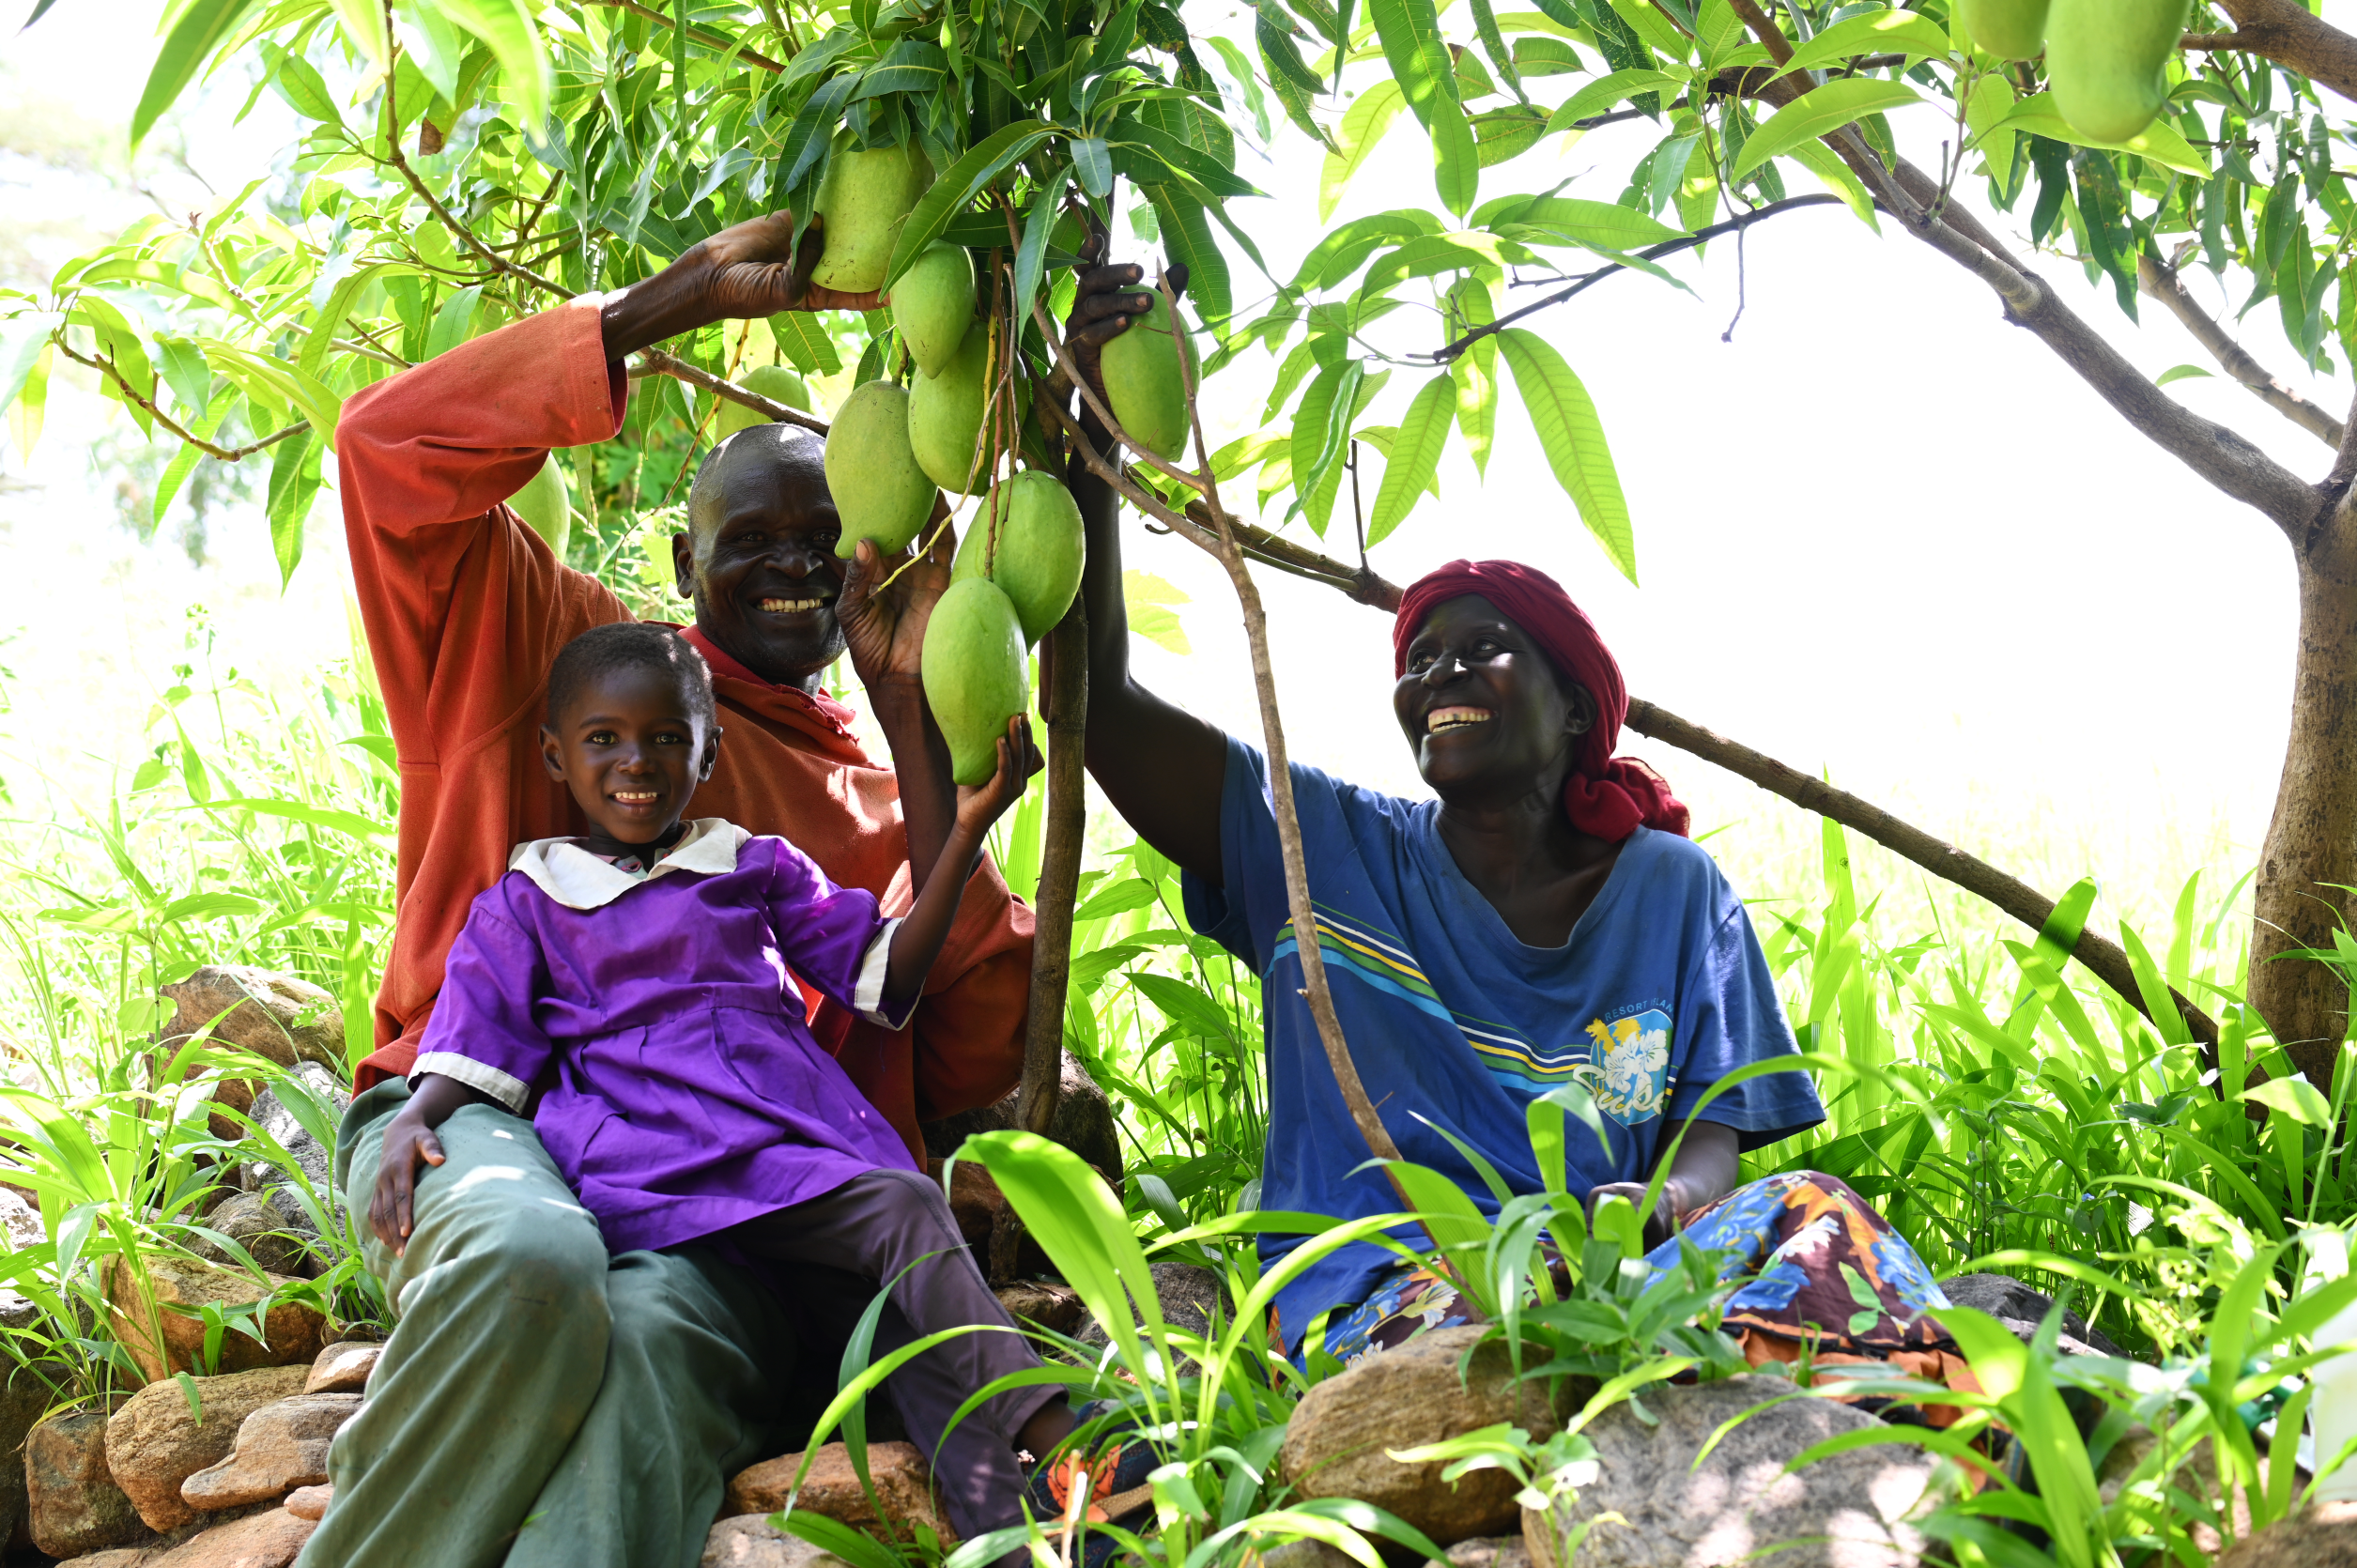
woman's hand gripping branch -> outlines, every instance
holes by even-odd
[[[996,741],[997,767],[994,776],[981,786],[959,789],[955,819],[938,860],[890,941],[883,999],[886,1016],[901,1018],[919,992],[948,935],[967,882],[979,860],[990,826],[1023,796],[1030,775],[1040,770],[1043,762],[1032,740],[1028,715],[1018,714],[1009,719],[1007,735]]]

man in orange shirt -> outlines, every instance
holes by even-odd
[[[698,1246],[612,1256],[524,1120],[480,1096],[429,1131],[406,1080],[471,898],[502,875],[513,844],[581,831],[577,808],[537,757],[544,676],[556,651],[582,630],[629,614],[596,579],[566,569],[505,504],[556,448],[611,439],[627,403],[624,356],[683,331],[790,309],[874,309],[875,299],[806,287],[788,259],[792,222],[782,213],[724,230],[641,284],[524,319],[353,395],[339,424],[340,484],[355,581],[402,771],[395,937],[377,1010],[377,1050],[362,1066],[339,1140],[337,1177],[399,1319],[362,1408],[332,1447],[333,1504],[300,1560],[313,1568],[486,1568],[490,1564],[632,1568],[697,1563],[728,1472],[762,1453],[795,1367],[793,1329],[774,1295],[745,1268]],[[955,787],[917,678],[924,621],[948,576],[947,543],[886,588],[871,545],[845,567],[816,437],[781,424],[740,433],[696,484],[688,531],[673,541],[679,590],[695,604],[690,639],[711,663],[727,741],[698,808],[793,841],[839,884],[869,888],[895,914],[914,899],[908,865],[932,866],[954,817]],[[813,1020],[818,1035],[922,1160],[918,1123],[997,1099],[1019,1074],[1033,920],[987,862],[971,883],[911,1027],[894,1033],[826,1005]],[[894,770],[870,762],[819,678],[846,651],[891,749]],[[365,1212],[386,1148],[413,1148],[427,1167],[393,1208]],[[469,1094],[446,1079],[424,1092]]]

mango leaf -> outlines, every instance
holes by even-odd
[[[1486,465],[1494,440],[1497,401],[1496,356],[1499,350],[1495,333],[1476,339],[1450,363],[1450,373],[1457,392],[1456,418],[1478,475],[1486,475]],[[1453,338],[1468,331],[1491,324],[1496,317],[1489,283],[1470,275],[1454,285],[1447,296],[1449,330]]]
[[[1613,71],[1586,85],[1548,116],[1546,133],[1571,129],[1580,121],[1601,114],[1633,97],[1685,88],[1689,79],[1685,74],[1652,69],[1631,69]]]
[[[2203,367],[2189,363],[2180,363],[2163,372],[2155,379],[2155,386],[2166,386],[2180,380],[2211,377],[2214,373]]]
[[[1369,0],[1369,11],[1394,78],[1401,88],[1409,106],[1429,131],[1437,105],[1458,108],[1455,64],[1442,38],[1432,0]]]
[[[1071,143],[1074,171],[1083,188],[1090,196],[1101,200],[1109,195],[1112,188],[1113,173],[1107,143],[1101,137],[1075,138]]]
[[[1732,173],[1738,180],[1771,159],[1805,142],[1822,137],[1868,115],[1923,100],[1917,92],[1903,84],[1867,78],[1835,80],[1808,92],[1778,111],[1748,139]]]
[[[211,51],[225,39],[254,0],[190,0],[173,21],[132,116],[129,142],[135,149],[154,124],[185,89]]]
[[[1037,119],[1022,119],[1004,127],[964,154],[936,179],[906,220],[893,253],[884,286],[888,289],[937,237],[952,217],[961,212],[994,178],[1016,161],[1026,156],[1052,134],[1051,127]]]
[[[832,337],[810,312],[784,312],[769,318],[773,338],[793,366],[806,375],[836,375],[842,367]]]
[[[1793,58],[1776,74],[1782,75],[1818,68],[1856,55],[1900,54],[1945,60],[1951,49],[1946,31],[1927,17],[1914,11],[1894,9],[1850,17],[1827,28],[1795,51]]]
[[[1405,97],[1395,81],[1385,79],[1372,84],[1357,97],[1342,118],[1337,138],[1338,150],[1325,158],[1319,187],[1319,221],[1329,220],[1345,188],[1369,157],[1405,104]]]
[[[307,118],[331,124],[341,124],[341,115],[318,71],[308,61],[266,39],[258,46],[266,63],[268,83],[291,108]]]
[[[2072,145],[2133,153],[2175,171],[2207,180],[2211,172],[2198,152],[2165,119],[2156,118],[2141,134],[2125,142],[2105,142],[2086,136],[2072,127],[2054,105],[2051,93],[2041,93],[2021,100],[1996,125],[2015,132],[2029,132]]]
[[[1452,377],[1445,372],[1431,378],[1418,392],[1403,418],[1387,457],[1384,474],[1368,519],[1366,542],[1370,547],[1388,536],[1407,517],[1425,485],[1433,479],[1445,446],[1455,410],[1456,393]]]
[[[50,345],[52,332],[63,320],[62,315],[52,313],[32,313],[12,317],[0,325],[0,408],[9,407],[23,392],[38,361]]]
[[[498,63],[523,126],[538,127],[548,117],[551,73],[549,64],[527,0],[430,0],[445,17],[483,41]]]
[[[346,35],[374,67],[381,69],[392,59],[384,8],[377,0],[329,0]]]
[[[1460,107],[1444,101],[1434,106],[1430,119],[1436,189],[1445,208],[1461,220],[1471,210],[1477,197],[1481,161],[1473,131]]]
[[[320,463],[313,430],[302,429],[279,443],[272,459],[267,509],[274,554],[281,570],[283,590],[302,557],[303,529],[312,500],[320,487]]]
[[[1680,238],[1684,233],[1636,208],[1588,199],[1540,195],[1492,216],[1493,229],[1511,224],[1546,230],[1593,249],[1617,253],[1636,250]]]
[[[1594,404],[1581,382],[1553,346],[1526,329],[1511,328],[1496,334],[1555,477],[1573,500],[1584,523],[1613,562],[1632,583],[1637,582],[1632,525],[1607,440]]]

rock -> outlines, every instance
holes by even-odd
[[[127,1547],[110,1549],[75,1559],[60,1568],[141,1568],[157,1555],[153,1547]]]
[[[0,1230],[12,1250],[36,1246],[47,1239],[46,1231],[37,1201],[28,1198],[12,1190],[0,1189]]]
[[[1933,1457],[1912,1448],[1880,1444],[1839,1453],[1789,1476],[1782,1468],[1793,1455],[1837,1434],[1879,1426],[1875,1417],[1827,1398],[1793,1398],[1733,1427],[1696,1471],[1693,1459],[1721,1424],[1795,1388],[1780,1378],[1747,1376],[1688,1388],[1656,1388],[1641,1396],[1659,1424],[1648,1428],[1625,1404],[1610,1409],[1585,1429],[1597,1451],[1600,1473],[1576,1498],[1522,1516],[1532,1568],[1567,1568],[1563,1534],[1579,1521],[1597,1521],[1578,1551],[1578,1568],[1720,1568],[1766,1560],[1781,1568],[1914,1568],[1923,1560],[1924,1540],[1910,1521],[1926,1504]],[[1625,1523],[1601,1519],[1615,1512]]]
[[[245,1417],[237,1433],[233,1453],[218,1463],[187,1477],[179,1490],[185,1502],[208,1512],[277,1499],[297,1487],[318,1485],[329,1482],[329,1447],[336,1433],[359,1411],[362,1397],[357,1393],[301,1394],[267,1405]]]
[[[151,1529],[167,1531],[190,1521],[204,1509],[182,1499],[184,1480],[230,1455],[242,1422],[256,1410],[300,1392],[306,1370],[285,1366],[194,1379],[203,1416],[201,1423],[192,1412],[182,1386],[171,1377],[150,1383],[116,1411],[105,1432],[106,1455],[113,1478]]]
[[[1215,1314],[1222,1322],[1229,1321],[1230,1308],[1221,1278],[1209,1268],[1175,1263],[1149,1264],[1165,1326],[1197,1337],[1209,1337]],[[1084,1311],[1082,1327],[1075,1336],[1082,1344],[1101,1352],[1111,1344],[1103,1325]],[[1191,1369],[1194,1363],[1191,1358],[1181,1357],[1181,1371]]]
[[[313,1255],[301,1237],[317,1235],[300,1207],[277,1196],[282,1190],[230,1193],[206,1216],[206,1225],[240,1245],[264,1270],[279,1275],[297,1276],[309,1267]],[[231,1253],[209,1242],[196,1242],[193,1248],[211,1261],[232,1268],[242,1267]],[[291,1216],[281,1206],[282,1202],[296,1211]]]
[[[316,1522],[297,1517],[284,1509],[272,1509],[209,1529],[171,1550],[146,1560],[139,1568],[289,1568],[316,1527]]]
[[[1041,1280],[1022,1280],[999,1288],[994,1293],[1002,1305],[1020,1323],[1028,1323],[1064,1335],[1072,1333],[1086,1314],[1078,1292],[1059,1282]]]
[[[2053,1299],[2007,1275],[1977,1272],[1940,1282],[1940,1288],[1955,1305],[1976,1309],[1998,1319],[2026,1344],[2055,1304]],[[2128,1353],[2075,1313],[2066,1309],[2060,1327],[2059,1347],[2068,1354],[2128,1359]]]
[[[1531,1568],[1527,1545],[1518,1534],[1490,1538],[1471,1538],[1447,1548],[1446,1560],[1453,1568]]]
[[[332,1499],[334,1488],[331,1483],[300,1487],[288,1495],[284,1503],[285,1511],[297,1517],[316,1522],[321,1520]]]
[[[287,1151],[315,1192],[325,1201],[331,1190],[333,1148],[308,1131],[285,1104],[281,1091],[268,1088],[254,1098],[251,1117]],[[331,1118],[340,1115],[351,1098],[339,1077],[328,1068],[308,1061],[297,1065],[289,1073],[329,1110]],[[258,1161],[246,1163],[243,1185],[253,1191],[265,1191],[286,1180],[287,1173],[272,1162]],[[279,1207],[299,1220],[307,1233],[312,1230],[300,1204],[284,1198]]]
[[[930,1472],[917,1448],[907,1442],[870,1443],[868,1450],[870,1477],[884,1517],[894,1527],[928,1526],[947,1544],[955,1541],[930,1483]],[[846,1445],[836,1443],[820,1448],[795,1505],[881,1538],[886,1533],[852,1468]],[[724,1518],[775,1514],[783,1508],[804,1456],[798,1453],[756,1464],[730,1480],[721,1514]]]
[[[970,1248],[978,1249],[985,1258],[997,1217],[1008,1209],[1008,1203],[990,1172],[977,1161],[962,1160],[948,1169],[949,1185],[946,1194],[962,1237]]]
[[[1121,1145],[1109,1099],[1070,1052],[1063,1055],[1058,1100],[1046,1136],[1075,1153],[1118,1188],[1122,1168]],[[1011,1094],[996,1103],[923,1125],[928,1153],[946,1160],[972,1134],[1013,1128],[1018,1094]]]
[[[112,1324],[119,1339],[150,1381],[167,1378],[175,1372],[193,1369],[203,1349],[204,1329],[200,1309],[208,1302],[231,1305],[254,1301],[293,1282],[272,1274],[259,1282],[248,1274],[194,1260],[148,1253],[144,1260],[163,1340],[159,1351],[143,1291],[128,1257],[117,1257],[109,1277]],[[265,1344],[234,1328],[221,1339],[218,1373],[311,1362],[321,1350],[326,1332],[326,1320],[311,1305],[287,1299],[270,1307],[264,1323]]]
[[[700,1568],[844,1568],[841,1560],[801,1539],[770,1524],[767,1515],[742,1515],[721,1519],[710,1531],[700,1563]]]
[[[305,1394],[362,1392],[385,1347],[381,1343],[346,1342],[326,1346],[315,1360],[301,1391]]]
[[[1243,1561],[1246,1568],[1361,1568],[1354,1558],[1321,1541],[1304,1538],[1282,1542],[1248,1555]]]
[[[108,1412],[93,1409],[53,1418],[34,1427],[25,1443],[25,1462],[31,1537],[38,1549],[53,1558],[68,1559],[141,1542],[153,1534],[112,1475],[107,1458]]]
[[[313,1061],[334,1071],[343,1065],[342,1021],[334,998],[322,989],[290,976],[246,966],[203,966],[186,979],[161,988],[162,996],[175,1005],[175,1015],[160,1035],[154,1068],[160,1078],[180,1048],[209,1023],[209,1041],[249,1052],[285,1068]],[[252,1080],[229,1079],[217,1084],[211,1098],[232,1110],[251,1114],[258,1087]],[[217,1115],[208,1119],[214,1135],[233,1141],[244,1135],[245,1129],[232,1117]],[[192,1063],[183,1075],[193,1078],[207,1068]]]
[[[290,976],[241,965],[204,966],[182,981],[162,987],[162,994],[176,1004],[176,1014],[160,1041],[169,1052],[211,1022],[211,1038],[251,1052],[287,1068],[306,1060],[340,1071],[345,1062],[342,1017],[334,997],[329,992]]]
[[[1473,1536],[1494,1536],[1515,1528],[1519,1513],[1514,1480],[1501,1470],[1474,1471],[1453,1485],[1440,1480],[1443,1463],[1401,1464],[1385,1453],[1434,1443],[1482,1427],[1509,1422],[1542,1438],[1560,1428],[1559,1415],[1543,1382],[1514,1383],[1508,1356],[1502,1345],[1485,1345],[1475,1357],[1469,1379],[1460,1376],[1459,1362],[1487,1330],[1478,1325],[1434,1330],[1376,1355],[1310,1389],[1293,1413],[1278,1460],[1281,1473],[1303,1496],[1353,1498],[1389,1510],[1446,1547]],[[1566,1397],[1585,1397],[1576,1386]]]
[[[8,1551],[12,1544],[27,1539],[29,1519],[24,1451],[27,1436],[48,1408],[54,1394],[39,1365],[23,1365],[0,1360],[5,1376],[0,1376],[0,1552]],[[59,1367],[51,1374],[63,1382],[67,1372]]]
[[[2357,1568],[2357,1501],[2317,1502],[2304,1512],[2238,1540],[2217,1559],[2217,1568]]]

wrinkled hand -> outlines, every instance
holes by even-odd
[[[855,674],[864,687],[914,684],[919,679],[923,638],[932,609],[948,585],[956,546],[955,530],[946,525],[947,504],[939,500],[918,541],[934,541],[921,558],[899,570],[909,559],[905,552],[885,558],[871,540],[860,540],[845,571],[844,585],[837,602],[837,614]],[[899,571],[888,587],[877,587]]]
[[[1081,376],[1101,402],[1107,400],[1100,368],[1102,346],[1125,330],[1132,318],[1148,313],[1152,302],[1152,287],[1140,288],[1145,282],[1143,268],[1134,263],[1104,266],[1092,266],[1094,256],[1101,253],[1101,232],[1086,244],[1074,303],[1064,325],[1067,346]],[[1184,264],[1173,264],[1165,272],[1174,293],[1183,295],[1189,274]]]
[[[413,1202],[419,1164],[440,1166],[447,1157],[435,1131],[406,1111],[396,1115],[388,1127],[383,1142],[379,1168],[369,1208],[370,1224],[378,1240],[397,1256],[403,1254],[414,1223]]]
[[[1042,769],[1043,761],[1032,738],[1028,714],[1017,714],[1009,719],[1007,735],[996,740],[997,766],[993,778],[979,786],[959,788],[958,827],[978,841],[993,823],[1024,796],[1030,776]]]
[[[1587,1194],[1586,1207],[1591,1225],[1601,1203],[1608,1197],[1619,1196],[1643,1216],[1643,1242],[1648,1250],[1659,1245],[1673,1234],[1675,1218],[1670,1183],[1666,1183],[1651,1215],[1642,1212],[1648,1185],[1641,1182],[1618,1182],[1599,1185]]]
[[[791,253],[793,214],[780,211],[736,224],[701,241],[680,259],[684,264],[693,259],[700,276],[699,286],[713,319],[764,316],[787,310],[871,310],[879,307],[876,292],[850,293],[811,285],[808,281],[824,247],[820,223],[814,220],[806,232],[798,253]]]

